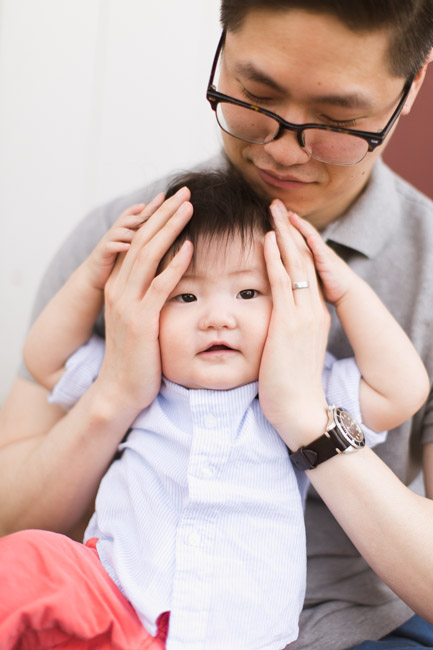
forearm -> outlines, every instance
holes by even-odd
[[[68,357],[90,337],[92,329],[103,303],[103,292],[91,286],[87,280],[84,263],[73,273],[65,284],[48,304],[31,329],[26,340],[23,353],[25,362],[32,375],[45,387],[51,390],[58,379]]]
[[[400,482],[387,466],[368,447],[355,453],[339,455],[308,472],[308,477],[344,530],[374,571],[418,614],[433,623],[431,596],[433,592],[433,559],[431,553],[431,540],[433,536],[433,502],[415,494]]]
[[[390,588],[418,614],[433,624],[433,612],[431,606],[431,595],[433,591],[433,558],[431,552],[431,540],[433,536],[433,502],[414,493],[404,485],[370,448],[366,447],[354,452],[337,454],[307,472],[307,477],[348,536],[371,567]],[[316,402],[312,400],[309,415],[315,413],[314,422],[310,419],[308,427],[287,425],[277,430],[289,448],[294,451],[318,438],[325,430],[321,408],[313,408]],[[433,443],[424,451],[424,472],[433,477]],[[433,490],[433,480],[426,484]],[[286,416],[285,421],[290,423],[290,418]]]
[[[376,430],[390,429],[407,419],[416,412],[427,398],[429,386],[428,376],[421,361],[408,337],[368,284],[354,274],[351,283],[351,288],[337,305],[337,314],[349,339],[362,375],[360,394],[361,410],[365,424]]]
[[[0,451],[0,500],[2,504],[0,526],[1,535],[25,528],[43,528],[64,532],[69,531],[80,519],[87,510],[96,493],[100,481],[115,453],[118,445],[136,414],[124,408],[120,409],[113,398],[97,386],[93,386],[65,417],[45,417],[46,430],[30,431],[30,421],[18,422],[16,405],[11,407],[11,417],[5,417],[1,420],[2,428],[1,433],[3,445]],[[11,430],[13,425],[21,429],[21,434]],[[41,415],[34,407],[34,416]]]

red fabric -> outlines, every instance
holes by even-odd
[[[95,546],[96,540],[89,540],[87,545],[77,543],[65,536],[45,531],[33,530],[19,532],[0,539],[0,645],[3,650],[37,650],[54,648],[64,650],[86,649],[99,650],[164,650],[168,629],[169,613],[162,614],[158,620],[159,628],[157,638],[150,636],[140,622],[133,608],[109,577],[101,565]]]

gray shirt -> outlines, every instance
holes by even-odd
[[[366,188],[347,213],[326,228],[323,234],[328,241],[356,272],[370,284],[407,332],[426,364],[429,374],[433,377],[433,337],[431,331],[433,304],[433,203],[401,179],[378,159]],[[413,612],[393,594],[366,564],[316,493],[310,490],[306,514],[308,558],[307,595],[300,623],[300,638],[289,647],[297,650],[343,650],[364,640],[380,638],[410,618]],[[165,189],[169,179],[165,178],[141,190],[116,200],[95,211],[83,220],[62,246],[48,269],[40,287],[33,314],[34,318],[80,262],[88,255],[102,235],[126,207],[134,203],[147,202],[158,192]],[[432,398],[409,422],[389,434],[387,441],[375,450],[404,483],[409,484],[420,472],[422,445],[433,440],[433,402]],[[353,354],[334,313],[328,350],[339,359]],[[208,168],[223,164],[220,157],[202,166]],[[101,317],[97,326],[98,334],[104,330]]]
[[[379,160],[363,193],[347,213],[329,226],[323,234],[328,241],[356,272],[370,284],[407,332],[422,357],[431,378],[433,374],[433,203],[401,179]],[[307,594],[300,624],[300,638],[289,647],[298,650],[342,650],[368,639],[379,639],[414,615],[412,611],[396,597],[366,564],[316,493],[310,489],[306,514],[308,555]],[[389,434],[386,442],[376,447],[375,451],[391,468],[404,483],[409,484],[420,472],[422,445],[433,440],[433,402],[431,394],[428,403],[410,420]],[[343,331],[334,314],[328,349],[338,358],[352,353]]]

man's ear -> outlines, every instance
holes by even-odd
[[[428,64],[433,62],[433,48],[432,48],[427,58],[425,63],[419,71],[415,77],[410,91],[404,107],[402,111],[402,115],[407,115],[410,111],[414,102],[423,83],[427,69]],[[429,73],[432,74],[432,72]]]

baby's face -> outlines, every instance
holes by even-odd
[[[201,243],[196,251],[194,268],[190,266],[162,309],[160,321],[160,342],[163,374],[170,380],[188,388],[228,390],[257,380],[272,309],[271,293],[263,253],[263,236],[256,235],[253,242],[243,245],[239,237],[235,237],[226,243],[214,239],[211,244]]]

